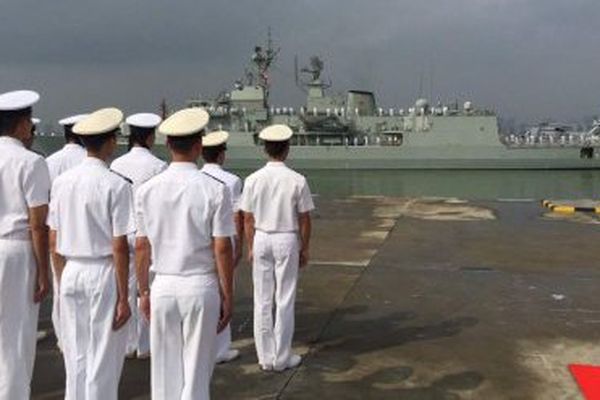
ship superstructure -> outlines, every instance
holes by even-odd
[[[428,100],[421,98],[408,108],[380,107],[373,92],[364,90],[349,90],[343,95],[328,95],[331,84],[322,78],[324,63],[319,57],[312,57],[308,66],[296,71],[296,80],[306,93],[306,103],[298,107],[274,106],[269,103],[269,68],[275,61],[278,51],[273,48],[270,38],[266,47],[256,47],[244,79],[236,81],[233,89],[213,101],[192,100],[188,105],[205,107],[211,115],[211,128],[230,130],[229,159],[233,167],[254,167],[263,160],[257,133],[265,126],[275,123],[285,123],[295,131],[292,143],[291,162],[301,168],[344,168],[445,169],[449,168],[472,169],[563,169],[600,168],[594,135],[587,135],[585,141],[568,134],[552,135],[541,132],[504,137],[499,134],[497,117],[494,111],[477,107],[470,101],[431,105]],[[305,83],[297,77],[299,73],[309,78]]]
[[[600,124],[586,134],[576,134],[563,127],[552,126],[531,130],[519,135],[499,135],[498,116],[491,110],[478,107],[471,101],[432,104],[422,97],[406,108],[380,106],[373,91],[352,89],[341,95],[329,95],[330,83],[322,78],[324,63],[319,57],[312,57],[308,66],[296,70],[296,82],[306,93],[306,102],[298,107],[275,106],[270,103],[270,70],[276,61],[279,53],[269,36],[266,46],[256,46],[243,78],[235,81],[232,88],[211,99],[196,98],[189,101],[188,107],[204,107],[211,116],[210,129],[223,129],[231,132],[228,144],[228,163],[230,168],[254,168],[265,162],[258,133],[265,126],[277,123],[288,124],[294,131],[290,163],[299,168],[312,169],[599,169]],[[166,149],[160,147],[156,150],[166,157]]]

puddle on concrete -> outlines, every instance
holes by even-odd
[[[325,382],[334,383],[354,383],[359,382],[364,385],[370,385],[374,388],[385,391],[393,391],[401,398],[425,398],[433,398],[430,394],[436,394],[435,398],[454,399],[462,398],[466,399],[477,398],[474,393],[482,384],[484,377],[477,373],[465,370],[464,365],[458,362],[439,361],[434,370],[426,363],[391,355],[383,350],[356,357],[357,364],[349,370],[339,372],[323,369],[322,377]],[[450,393],[461,392],[461,397],[451,397]]]
[[[464,200],[453,198],[394,198],[381,197],[372,199],[377,203],[374,212],[374,216],[381,218],[389,218],[408,217],[426,220],[447,221],[479,221],[492,220],[496,219],[494,212],[490,209],[480,206],[473,205]]]

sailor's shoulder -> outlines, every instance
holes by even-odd
[[[121,181],[122,182],[129,183],[127,184],[132,185],[133,183],[133,181],[124,175],[111,168],[111,169],[107,170],[110,172],[111,176],[118,177]]]
[[[204,170],[200,170],[200,176],[212,183],[215,184],[221,185],[221,186],[226,184],[222,177],[218,176],[212,172],[208,172]]]
[[[165,186],[161,183],[165,181],[161,174],[157,174],[152,177],[139,185],[135,191],[135,196],[142,198],[146,196],[150,192],[155,192],[158,190],[159,192],[163,192],[167,189],[164,189]]]
[[[269,172],[267,168],[263,167],[259,169],[248,175],[244,180],[245,185],[248,185],[247,184],[263,178],[269,176]]]
[[[224,180],[231,184],[236,184],[239,182],[241,182],[241,178],[237,175],[231,172],[226,170],[222,170],[223,176],[223,180]]]
[[[112,161],[110,165],[110,169],[113,170],[114,168],[119,166],[127,162],[129,158],[129,153],[126,153],[116,158]]]
[[[303,184],[307,181],[305,176],[298,172],[288,167],[286,167],[284,173],[292,180],[298,184]]]
[[[41,163],[46,164],[46,160],[43,156],[36,152],[32,151],[28,149],[22,148],[17,147],[14,151],[14,153],[10,155],[19,161],[18,162],[28,165],[36,165]]]
[[[71,186],[77,182],[81,182],[89,175],[85,169],[81,164],[66,170],[56,176],[52,182],[52,188],[59,187],[65,185]]]
[[[58,162],[65,157],[65,152],[64,148],[53,153],[47,157],[46,156],[46,161],[49,165],[50,164]]]

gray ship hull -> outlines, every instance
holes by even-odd
[[[581,169],[600,169],[600,158],[581,159],[579,149],[519,149],[472,147],[464,147],[455,149],[443,148],[390,148],[374,146],[340,147],[306,146],[294,146],[291,150],[289,160],[291,165],[301,169],[413,169],[430,170],[462,169],[483,170],[487,169],[556,170]],[[266,158],[260,148],[252,147],[228,147],[228,165],[232,168],[253,168],[263,163]]]
[[[398,147],[376,146],[293,146],[290,151],[289,164],[303,170],[318,169],[384,169],[443,170],[453,169],[470,170],[559,170],[600,169],[600,158],[581,159],[579,148],[520,148],[512,149],[501,146],[455,146],[448,145],[423,147],[415,146]],[[228,146],[227,167],[237,169],[251,169],[259,167],[267,160],[261,147],[247,142],[245,133],[233,133],[232,138],[244,134],[244,143],[234,140]],[[38,137],[34,147],[48,156],[62,147],[64,141],[59,137]],[[168,153],[164,144],[157,144],[153,151],[161,158],[168,159]],[[119,148],[119,155],[127,150],[122,144]]]

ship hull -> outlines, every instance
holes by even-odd
[[[451,155],[444,149],[412,149],[401,150],[378,147],[361,147],[347,148],[339,147],[325,148],[318,146],[298,147],[291,148],[289,163],[297,168],[304,169],[411,169],[428,170],[468,169],[477,170],[495,169],[510,170],[553,170],[600,169],[600,158],[580,159],[579,149],[508,149],[464,148],[453,153],[464,153]],[[254,148],[240,148],[230,147],[227,154],[228,164],[231,168],[254,168],[263,163],[266,159],[261,150]]]
[[[454,146],[445,146],[317,146],[293,146],[290,151],[289,164],[296,168],[307,170],[314,169],[378,169],[447,170],[451,169],[472,170],[562,170],[600,169],[600,149],[595,149],[595,156],[590,159],[581,159],[579,147],[566,148],[522,148],[512,149],[501,146]],[[250,144],[236,144],[234,139],[228,146],[227,157],[228,168],[241,169],[251,169],[259,167],[267,160],[261,147]],[[41,137],[36,139],[36,148],[47,155],[61,148],[63,142],[61,137]],[[158,156],[164,159],[168,158],[167,148],[159,143],[153,150]],[[119,146],[119,155],[127,150],[124,146]]]

